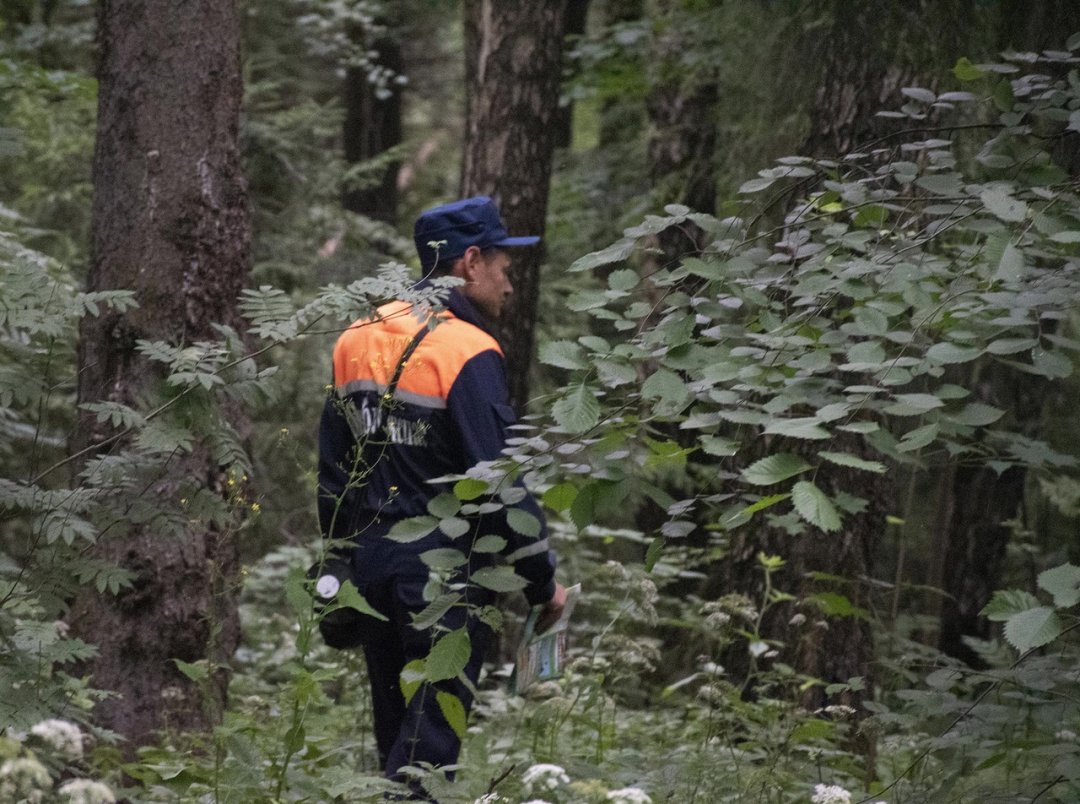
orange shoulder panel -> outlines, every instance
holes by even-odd
[[[404,351],[421,326],[407,302],[395,302],[379,308],[377,317],[358,320],[340,336],[334,350],[334,382],[338,387],[357,382],[384,387],[388,384]],[[467,361],[483,351],[492,350],[502,354],[497,341],[481,329],[446,312],[439,314],[440,321],[422,341],[407,363],[399,380],[398,390],[410,394],[445,401],[456,378]]]

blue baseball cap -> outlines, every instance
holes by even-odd
[[[499,248],[534,245],[540,241],[540,236],[509,237],[494,200],[487,196],[477,196],[460,200],[424,211],[417,220],[414,229],[414,240],[423,269],[428,272],[438,264],[443,265],[462,256],[471,245],[481,248]]]

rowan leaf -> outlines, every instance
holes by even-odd
[[[818,453],[818,455],[832,463],[843,466],[881,474],[886,472],[886,466],[879,462],[862,459],[848,453],[840,453],[828,451]]]
[[[1053,595],[1055,605],[1061,608],[1068,608],[1080,603],[1080,568],[1070,563],[1066,563],[1046,570],[1039,574],[1037,581],[1040,588]]]
[[[1021,653],[1050,643],[1063,632],[1064,626],[1058,614],[1051,608],[1040,606],[1014,615],[1006,621],[1004,632],[1006,639]]]
[[[466,710],[460,699],[451,693],[441,690],[436,693],[436,700],[443,716],[459,739],[464,739],[466,733],[467,721]]]
[[[829,497],[810,481],[799,481],[794,484],[792,491],[792,499],[794,507],[799,516],[809,523],[827,532],[833,532],[839,530],[842,524],[839,512]]]
[[[463,671],[468,662],[471,652],[471,643],[469,635],[465,628],[461,628],[444,635],[435,642],[425,662],[425,677],[431,682],[455,678]]]
[[[575,434],[583,433],[595,427],[599,421],[600,411],[600,406],[591,389],[582,383],[574,386],[569,395],[559,400],[553,405],[552,413],[557,423],[569,432]]]
[[[744,469],[741,475],[744,481],[753,485],[770,485],[780,482],[812,468],[808,463],[801,458],[791,453],[780,453],[760,459]]]

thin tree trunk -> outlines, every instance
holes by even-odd
[[[461,196],[488,194],[497,200],[511,235],[540,235],[544,233],[554,145],[565,22],[565,0],[538,3],[521,0],[466,0],[464,7],[466,54],[466,129],[461,178]],[[520,410],[527,404],[543,246],[515,250],[511,278],[515,292],[500,324],[500,338],[507,358],[511,398]]]
[[[402,102],[401,87],[392,81],[380,92],[369,78],[367,68],[349,67],[346,72],[344,87],[345,113],[343,137],[345,159],[352,166],[378,157],[403,141]],[[389,223],[396,223],[398,198],[397,181],[401,160],[391,160],[377,172],[378,179],[365,186],[345,192],[343,203],[347,210]],[[389,32],[372,44],[376,53],[375,64],[392,72],[395,76],[403,73],[404,63],[401,43]]]
[[[567,0],[566,7],[565,36],[579,38],[585,34],[587,22],[590,0]],[[573,102],[569,100],[558,106],[556,119],[555,148],[568,148],[572,145],[573,125]]]
[[[249,272],[251,223],[237,145],[242,85],[239,52],[239,19],[235,3],[212,0],[107,0],[100,7],[99,117],[93,169],[92,258],[88,289],[134,289],[139,308],[85,319],[80,333],[78,402],[110,400],[137,407],[161,385],[161,370],[135,348],[140,339],[183,344],[220,338],[212,324],[238,325],[235,302]],[[124,533],[114,529],[99,540],[96,554],[134,572],[135,585],[115,596],[86,593],[74,602],[71,617],[76,632],[99,648],[100,654],[86,665],[93,686],[118,693],[99,704],[98,721],[138,744],[148,741],[157,728],[205,728],[223,710],[227,673],[215,671],[201,688],[179,672],[173,660],[227,662],[239,640],[234,588],[239,563],[236,537],[195,519],[183,533],[157,531],[152,525],[131,524]],[[225,493],[224,471],[198,443],[190,453],[172,461],[146,489],[146,496],[165,504],[183,486]],[[94,446],[106,432],[84,415],[75,447]]]

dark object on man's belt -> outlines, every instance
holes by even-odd
[[[339,605],[338,593],[345,582],[353,582],[351,564],[342,558],[329,556],[311,565],[306,576],[314,582],[312,589],[315,611],[319,615],[318,628],[326,644],[333,649],[346,649],[359,647],[362,643],[363,621],[366,616],[352,607]]]

